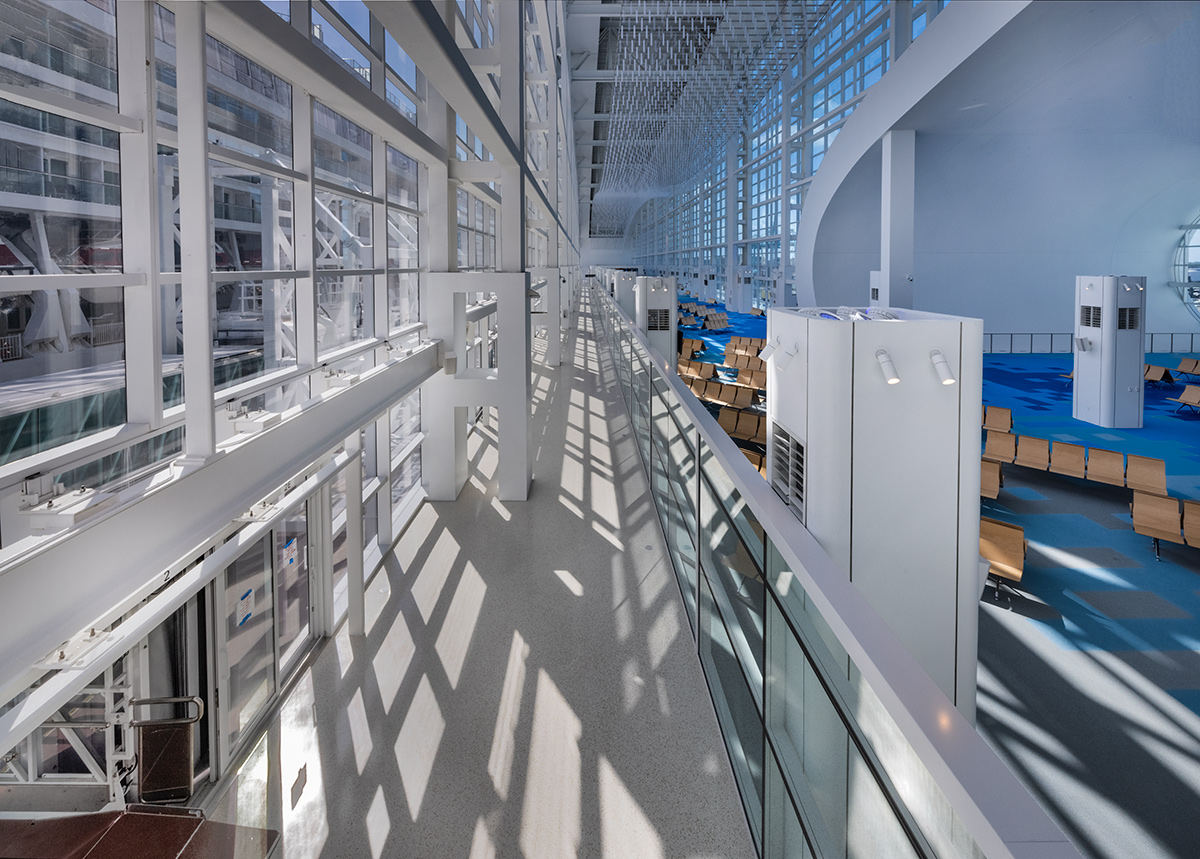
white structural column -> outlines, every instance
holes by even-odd
[[[498,406],[499,467],[498,472],[499,496],[502,500],[525,500],[528,496],[531,473],[529,426],[531,403],[531,338],[528,293],[529,279],[526,273],[526,203],[523,165],[519,162],[503,165],[501,171],[502,194],[499,245],[499,270],[507,274],[519,274],[519,278],[496,278],[506,284],[496,290],[499,339],[497,346],[498,382],[501,389]],[[523,160],[525,151],[525,52],[524,3],[502,3],[497,6],[501,71],[501,122]]]
[[[185,457],[188,465],[198,464],[215,453],[215,421],[213,396],[212,265],[213,245],[211,181],[209,177],[207,126],[206,43],[206,8],[204,3],[182,3],[176,10],[179,165],[185,412],[186,416]]]
[[[915,182],[915,130],[890,130],[884,134],[882,141],[881,281],[880,303],[887,306],[912,308],[913,302],[914,234],[913,229]]]
[[[422,174],[424,185],[421,196],[426,202],[427,217],[422,219],[419,246],[424,271],[419,276],[420,306],[430,339],[442,340],[445,370],[432,377],[422,389],[422,426],[427,440],[422,449],[422,472],[425,489],[430,500],[454,500],[467,480],[467,409],[456,402],[452,364],[456,362],[463,334],[454,327],[454,290],[439,273],[452,271],[456,261],[455,245],[456,233],[455,186],[451,185],[447,162],[433,162]],[[421,85],[425,87],[425,131],[452,158],[454,149],[454,114],[435,89],[422,80]],[[454,21],[452,10],[447,24],[452,27]]]
[[[159,271],[159,187],[156,130],[154,65],[151,61],[153,40],[151,25],[152,7],[139,3],[118,3],[116,9],[119,103],[122,113],[143,123],[141,131],[121,133],[122,187],[127,200],[143,201],[138,205],[122,206],[123,263],[126,274],[144,274],[144,283],[124,288],[125,301],[127,421],[156,428],[162,421],[162,378]]]
[[[737,272],[739,263],[737,257],[738,246],[736,242],[737,214],[737,203],[738,149],[741,135],[733,135],[726,145],[725,193],[725,304],[731,309],[740,309],[738,294]]]
[[[363,635],[365,630],[363,505],[363,470],[359,459],[364,456],[360,434],[356,433],[346,439],[346,451],[353,457],[345,467],[346,531],[347,585],[349,634],[354,635]]]

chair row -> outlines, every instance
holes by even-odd
[[[750,411],[744,411],[730,407],[723,407],[718,414],[718,423],[731,438],[764,444],[766,443],[766,417],[762,414]]]
[[[760,370],[748,369],[739,369],[737,375],[736,384],[760,390],[765,390],[766,386],[766,373],[765,369]]]
[[[1189,358],[1182,358],[1179,365],[1174,371],[1177,375],[1200,376],[1200,360]]]
[[[704,318],[704,328],[711,330],[721,330],[729,327],[728,318],[726,313],[709,312]]]
[[[725,366],[735,369],[758,370],[765,371],[765,362],[754,355],[746,354],[731,353],[727,351],[725,354]]]
[[[680,360],[677,366],[679,375],[683,377],[690,377],[704,380],[715,379],[717,375],[716,365],[709,363],[686,360]]]
[[[695,339],[685,339],[682,342],[682,349],[680,355],[686,360],[691,360],[697,354],[703,351],[706,347],[705,341]]]
[[[752,388],[715,381],[708,381],[698,378],[688,379],[687,385],[697,397],[702,400],[740,409],[751,407],[754,403],[756,393]]]
[[[765,316],[765,311],[760,308],[752,308],[749,313],[754,316]]]
[[[1156,556],[1159,557],[1159,540],[1163,539],[1176,543],[1194,547],[1200,545],[1200,502],[1189,500],[1181,500],[1174,497],[1135,491],[1130,508],[1135,532],[1152,538]]]
[[[692,315],[681,315],[678,320],[678,324],[681,326],[692,326],[700,324],[700,320],[696,317]]]
[[[1011,433],[989,430],[982,459],[998,463],[1011,463],[1041,471],[1047,471],[1164,496],[1167,492],[1164,460],[1095,448],[1058,441],[1051,444],[1048,440],[1031,436],[1017,436]]]
[[[731,337],[725,351],[727,355],[731,352],[742,354],[747,354],[756,356],[766,344],[765,338],[755,338],[735,335]]]

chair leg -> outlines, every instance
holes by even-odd
[[[1160,539],[1156,537],[1152,538],[1153,546],[1155,551],[1156,561],[1161,561],[1160,552]]]

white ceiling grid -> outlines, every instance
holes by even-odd
[[[597,122],[597,139],[607,124],[607,143],[600,162],[592,166],[601,172],[591,205],[590,234],[596,237],[621,237],[638,206],[649,197],[673,194],[691,185],[724,150],[727,140],[746,124],[747,118],[789,65],[831,3],[824,0],[622,0],[616,40],[611,115],[607,123]]]

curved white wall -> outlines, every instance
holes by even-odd
[[[916,130],[914,238],[914,307],[984,319],[988,331],[1069,331],[1074,279],[1077,274],[1129,273],[1148,276],[1148,330],[1187,331],[1196,326],[1166,283],[1181,224],[1191,221],[1200,207],[1200,84],[1193,49],[1200,34],[1200,3],[973,2],[950,5],[873,89],[846,123],[809,189],[798,238],[797,275],[802,300],[824,305],[865,303],[869,271],[880,267],[880,137],[892,127]]]

